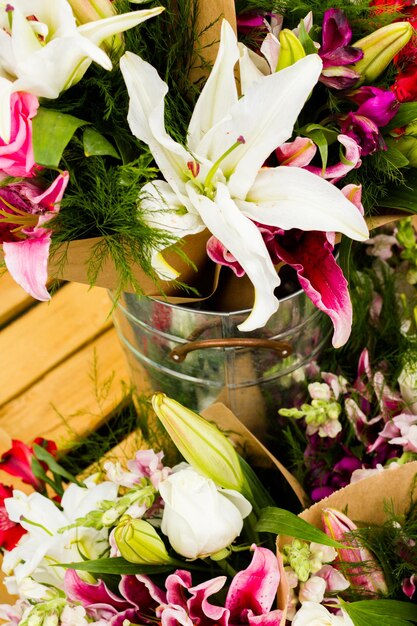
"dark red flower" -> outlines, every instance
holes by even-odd
[[[12,497],[13,493],[13,488],[0,483],[0,547],[9,550],[13,549],[15,547],[22,535],[26,533],[26,530],[20,526],[20,524],[14,522],[9,519],[4,503],[4,499]]]
[[[398,74],[392,88],[399,102],[410,102],[417,101],[417,63],[415,64],[411,64],[402,72]]]
[[[12,447],[1,456],[0,465],[0,469],[13,476],[21,478],[23,482],[32,485],[36,491],[43,491],[45,486],[43,481],[37,478],[32,471],[32,461],[34,457],[33,449],[19,440],[12,440]],[[36,438],[33,443],[43,447],[51,454],[55,455],[57,448],[56,444],[52,441],[41,438]],[[46,465],[42,463],[42,468],[47,469]]]

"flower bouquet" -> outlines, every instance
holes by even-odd
[[[337,490],[366,476],[397,468],[401,465],[417,459],[416,372],[416,309],[417,299],[415,271],[417,256],[415,233],[411,220],[406,218],[395,228],[381,233],[369,240],[360,264],[356,262],[357,271],[352,276],[355,319],[352,337],[336,359],[333,353],[324,357],[313,382],[307,385],[309,400],[295,403],[293,407],[279,408],[279,416],[274,431],[279,428],[284,434],[287,450],[287,463],[304,486],[313,501],[320,500]]]
[[[359,528],[334,506],[345,508],[368,523],[379,523],[383,512],[383,501],[374,488],[372,506],[355,496],[355,484],[320,505],[325,523],[324,532],[317,527],[318,504],[298,517],[276,504],[253,470],[238,454],[227,438],[212,424],[160,393],[153,397],[153,407],[185,461],[170,467],[163,465],[163,453],[142,449],[124,465],[106,460],[101,472],[89,473],[82,482],[71,476],[57,461],[53,444],[39,439],[31,448],[14,442],[15,453],[3,458],[2,470],[21,477],[35,489],[31,494],[2,487],[2,526],[0,538],[4,553],[3,568],[7,590],[19,598],[12,604],[0,605],[0,615],[9,625],[64,626],[151,624],[174,626],[200,624],[225,626],[307,624],[366,624],[409,624],[417,622],[415,587],[415,548],[416,526],[413,484],[417,464],[404,465],[383,493],[388,498],[393,497],[393,513],[385,525]],[[382,549],[374,550],[382,535],[391,560]],[[386,475],[375,477],[381,489]],[[401,568],[400,584],[392,578],[398,574],[396,568]],[[359,484],[374,485],[375,476]],[[276,549],[276,534],[284,536]]]
[[[29,6],[22,0],[1,7],[0,97],[1,240],[7,269],[29,293],[42,300],[50,298],[46,288],[48,255],[51,275],[106,285],[120,292],[129,288],[145,294],[190,298],[208,296],[218,285],[214,267],[227,266],[221,286],[224,291],[231,275],[246,276],[251,288],[250,315],[238,328],[246,332],[263,326],[280,304],[274,292],[281,282],[277,270],[283,263],[295,268],[301,285],[316,306],[329,315],[334,325],[333,346],[342,346],[350,333],[351,309],[347,283],[333,255],[336,232],[361,241],[369,236],[363,208],[371,227],[390,218],[371,215],[376,205],[415,211],[413,122],[417,117],[415,98],[406,88],[414,68],[413,9],[406,3],[371,7],[363,0],[341,9],[329,4],[294,7],[290,3],[218,2],[169,1],[134,12],[128,0],[58,0],[53,4],[40,0]],[[241,299],[243,279],[229,287],[236,310],[247,305]]]

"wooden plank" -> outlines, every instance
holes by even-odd
[[[0,427],[13,438],[19,438],[28,443],[39,436],[54,440],[60,448],[70,448],[72,442],[85,436],[102,425],[117,408],[129,400],[123,388],[122,382],[128,383],[129,375],[123,352],[114,328],[112,328],[56,367],[20,395],[0,408]],[[97,396],[106,388],[105,381],[111,378],[111,383],[103,396]]]
[[[111,326],[111,320],[108,316],[111,306],[107,293],[104,289],[96,288],[89,290],[84,286],[77,284],[67,284],[55,294],[50,303],[41,303],[32,309],[28,313],[7,326],[0,334],[0,370],[2,374],[2,383],[0,387],[0,406],[22,393],[60,363]]]
[[[35,303],[34,299],[25,292],[11,277],[6,271],[5,273],[0,275],[0,326],[2,326]]]

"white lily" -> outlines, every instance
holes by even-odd
[[[116,15],[77,26],[70,4],[67,0],[13,0],[13,4],[0,0],[0,88],[1,113],[0,118],[0,135],[6,143],[10,136],[10,107],[8,103],[11,93],[23,90],[39,97],[54,99],[63,91],[80,80],[93,61],[109,71],[113,66],[107,54],[99,47],[104,40],[137,25],[146,20],[161,13],[164,9],[160,7]]]
[[[48,498],[36,492],[27,495],[17,490],[13,491],[13,497],[5,500],[6,511],[10,519],[20,523],[27,531],[15,547],[4,555],[2,568],[6,575],[5,583],[10,593],[24,595],[24,590],[30,587],[30,580],[43,584],[56,586],[62,588],[65,569],[49,565],[56,563],[63,563],[82,560],[82,554],[90,558],[97,558],[108,545],[108,531],[82,527],[60,530],[74,522],[77,517],[82,517],[94,510],[102,500],[115,500],[117,496],[117,485],[109,482],[104,482],[89,488],[83,488],[71,483],[65,492],[61,502],[62,511]]]
[[[238,328],[243,331],[250,331],[263,326],[279,306],[273,290],[281,283],[255,222],[282,228],[341,232],[354,239],[363,240],[368,237],[368,228],[358,210],[334,186],[309,172],[295,167],[262,168],[267,157],[292,135],[293,126],[322,69],[322,63],[317,55],[310,55],[280,72],[262,77],[251,85],[243,97],[239,99],[233,69],[240,56],[235,33],[225,20],[222,25],[220,48],[214,67],[196,105],[188,130],[187,148],[175,142],[166,132],[164,124],[164,99],[168,88],[151,65],[128,51],[121,59],[120,65],[130,97],[128,120],[133,134],[148,145],[165,179],[158,182],[152,193],[152,183],[142,190],[153,198],[148,208],[152,210],[152,225],[167,229],[167,209],[174,217],[170,232],[180,237],[207,227],[237,259],[254,285],[255,295],[252,313]],[[176,197],[176,209],[171,196]]]

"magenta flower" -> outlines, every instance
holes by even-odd
[[[12,447],[3,453],[0,460],[0,470],[4,471],[10,475],[21,478],[24,483],[32,485],[35,490],[43,492],[45,484],[33,474],[32,467],[32,460],[34,457],[33,448],[18,440],[12,440]],[[33,443],[44,447],[49,453],[54,455],[57,450],[57,446],[53,441],[44,439],[39,437],[35,439]]]
[[[319,51],[319,55],[323,62],[323,72],[320,78],[320,82],[337,89],[346,89],[351,87],[356,84],[360,75],[350,68],[344,67],[352,64],[363,58],[363,50],[353,47],[349,45],[352,38],[352,31],[348,21],[343,11],[339,9],[328,9],[324,14],[322,29],[322,45]]]
[[[47,189],[43,190],[33,183],[25,181],[11,184],[0,188],[0,243],[3,243],[3,248],[7,269],[17,283],[33,297],[39,300],[49,300],[50,296],[46,288],[47,276],[47,264],[51,239],[50,230],[44,226],[59,210],[59,203],[62,198],[69,179],[68,173],[63,171]]]
[[[366,156],[380,150],[386,150],[386,146],[377,124],[369,118],[355,113],[349,112],[346,116],[340,117],[339,121],[342,133],[352,138],[362,149],[362,156]]]
[[[399,105],[394,93],[390,90],[384,90],[376,87],[368,86],[363,86],[350,93],[349,98],[355,102],[359,107],[355,114],[364,116],[374,121],[378,127],[382,127],[386,125],[391,121],[398,111]]]
[[[11,134],[10,139],[6,144],[0,136],[0,173],[15,177],[33,177],[41,168],[35,164],[33,151],[32,138],[32,119],[36,115],[39,104],[36,97],[28,93],[16,92],[11,95]]]

